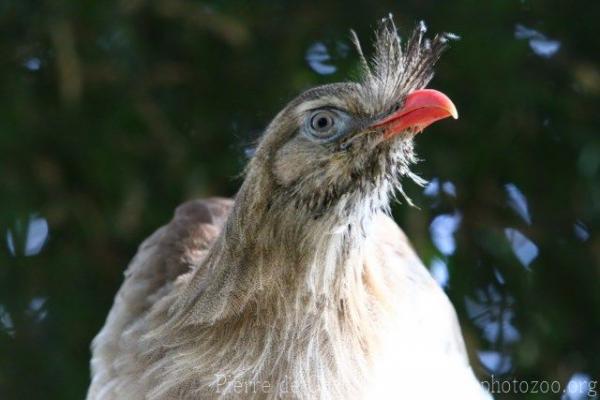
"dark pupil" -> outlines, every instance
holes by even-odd
[[[324,117],[320,117],[317,122],[317,126],[320,128],[325,128],[329,123],[328,119]]]
[[[318,131],[323,132],[327,130],[332,127],[333,123],[333,121],[331,117],[330,116],[321,114],[322,115],[316,115],[313,119],[311,123],[313,128],[314,129]]]

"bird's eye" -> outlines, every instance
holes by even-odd
[[[308,115],[305,125],[305,130],[311,138],[321,141],[327,141],[332,140],[345,131],[348,120],[348,115],[341,111],[330,109],[318,109],[320,110],[315,110]]]
[[[325,133],[332,129],[335,124],[335,116],[332,112],[328,111],[318,111],[312,115],[310,122],[310,126],[312,130],[318,133]]]

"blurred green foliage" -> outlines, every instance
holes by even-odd
[[[462,37],[443,58],[432,86],[449,94],[459,108],[461,119],[437,124],[418,138],[418,149],[425,161],[416,168],[423,177],[437,180],[424,192],[413,185],[407,189],[421,210],[398,204],[394,212],[426,263],[449,270],[447,291],[458,311],[468,345],[481,378],[499,377],[567,382],[577,372],[597,381],[600,377],[600,134],[599,2],[579,0],[572,2],[516,0],[469,1],[323,1],[316,2],[216,0],[206,2],[177,0],[36,1],[4,0],[0,2],[0,315],[0,399],[82,399],[88,383],[89,343],[102,324],[127,264],[141,240],[169,219],[176,204],[197,196],[235,195],[245,151],[272,117],[293,95],[315,84],[347,79],[356,73],[357,59],[350,47],[348,30],[353,27],[367,44],[377,19],[392,11],[402,32],[406,32],[422,17],[433,31],[451,31]],[[457,231],[448,238],[457,249],[445,250],[436,241],[436,217],[453,216]],[[334,67],[319,71],[307,63],[307,51],[321,42],[330,58],[321,62]],[[528,394],[519,398],[554,398],[558,395]]]

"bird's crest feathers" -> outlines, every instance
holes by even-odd
[[[451,33],[436,34],[433,39],[425,38],[425,34],[427,30],[425,23],[421,20],[416,26],[407,42],[403,46],[391,14],[381,20],[375,33],[374,54],[370,62],[365,56],[356,33],[351,30],[352,40],[361,58],[362,75],[360,84],[366,104],[373,108],[369,111],[374,113],[385,112],[396,106],[399,101],[410,92],[425,87],[433,77],[434,73],[433,67],[443,52],[448,46],[449,40],[455,40],[460,37]]]

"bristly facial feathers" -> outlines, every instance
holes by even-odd
[[[387,111],[395,107],[409,92],[426,87],[434,75],[434,66],[448,45],[449,40],[456,40],[460,38],[456,35],[451,33],[436,34],[433,39],[424,38],[427,28],[424,22],[421,20],[404,46],[399,35],[391,14],[386,18],[382,19],[375,33],[374,54],[370,63],[365,56],[355,30],[351,30],[352,40],[360,56],[362,67],[362,79],[360,85],[365,102],[372,107],[371,113],[379,113]]]
[[[376,122],[402,109],[409,94],[425,87],[433,77],[435,64],[448,45],[448,41],[458,37],[447,33],[437,35],[431,39],[425,38],[426,28],[423,22],[419,23],[407,41],[403,44],[391,16],[381,20],[375,34],[373,57],[367,60],[356,35],[352,30],[352,39],[359,54],[362,66],[360,76],[354,81],[329,84],[308,90],[295,99],[273,120],[263,136],[254,158],[248,165],[247,172],[256,169],[272,176],[283,203],[293,202],[314,215],[321,215],[344,199],[351,209],[374,209],[388,208],[390,196],[401,195],[408,204],[413,204],[403,191],[401,180],[406,177],[422,186],[427,182],[415,174],[409,168],[417,162],[412,139],[418,130],[411,127],[390,139],[374,126]],[[329,115],[332,108],[342,112],[346,119],[341,121],[342,132],[330,138],[319,136],[317,144],[306,132],[306,126],[316,111],[323,110]]]

